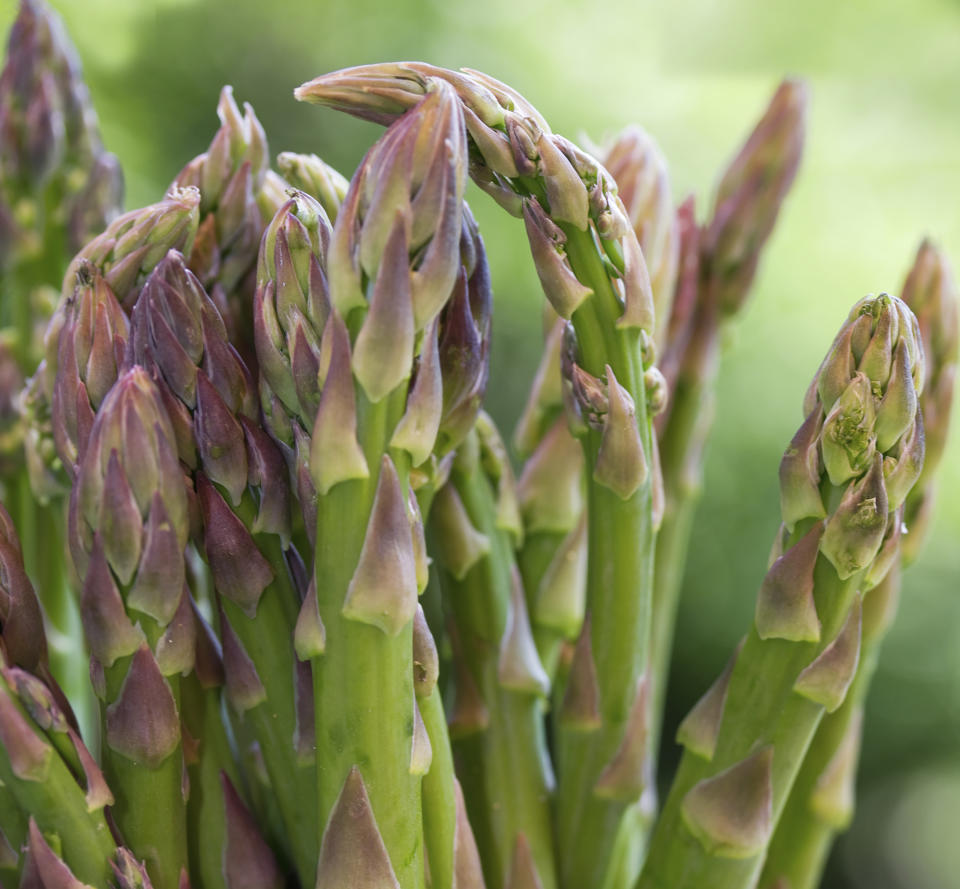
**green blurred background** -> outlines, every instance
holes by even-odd
[[[672,3],[499,0],[465,3],[405,0],[54,0],[79,48],[107,144],[124,163],[130,208],[156,200],[185,161],[205,149],[217,125],[214,109],[221,84],[233,83],[238,100],[252,102],[269,135],[272,150],[314,151],[349,175],[378,129],[294,102],[292,87],[320,73],[353,64],[407,58],[479,68],[517,87],[567,136],[599,139],[634,121],[651,131],[670,160],[675,198],[695,192],[703,218],[716,176],[751,126],[781,76],[802,75],[811,84],[812,104],[806,158],[758,277],[752,304],[727,345],[703,502],[694,533],[670,694],[674,724],[717,673],[752,617],[755,593],[778,519],[777,464],[800,418],[800,401],[810,376],[851,304],[867,292],[898,291],[919,239],[929,234],[960,264],[960,5],[954,0],[808,0],[804,4],[751,0],[676,0]],[[868,711],[857,821],[831,860],[826,889],[951,889],[960,883],[960,435],[946,456],[935,530],[924,557],[907,575],[899,620],[886,644]],[[518,416],[540,348],[539,294],[521,227],[474,189],[470,194],[492,257],[497,306],[489,408],[507,430]],[[0,0],[0,25],[7,28],[14,0]]]

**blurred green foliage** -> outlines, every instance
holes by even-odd
[[[954,0],[808,0],[803,4],[754,0],[646,2],[375,0],[54,0],[79,48],[108,146],[125,165],[129,207],[154,201],[184,163],[205,148],[217,125],[214,110],[220,85],[232,83],[238,99],[252,102],[270,137],[272,150],[312,150],[348,174],[378,132],[371,126],[294,102],[292,87],[320,73],[353,64],[407,58],[479,68],[515,86],[537,105],[559,133],[598,139],[636,121],[655,135],[671,162],[675,197],[696,193],[703,218],[715,176],[752,125],[781,75],[800,74],[812,84],[812,104],[807,152],[798,181],[765,257],[747,316],[727,345],[703,500],[694,533],[672,681],[669,729],[713,678],[749,621],[778,515],[776,474],[781,452],[800,419],[802,392],[850,305],[867,292],[898,291],[920,237],[931,235],[960,265],[960,5]],[[960,434],[945,456],[936,527],[923,558],[906,577],[900,618],[888,640],[869,706],[858,821],[840,847],[824,885],[833,889],[949,889],[960,885],[955,835],[960,816]],[[522,229],[474,189],[470,195],[490,251],[498,304],[489,408],[507,430],[518,415],[540,349],[539,296]],[[0,0],[0,25],[7,27],[14,0]]]

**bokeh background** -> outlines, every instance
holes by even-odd
[[[796,186],[765,257],[747,315],[726,344],[715,430],[689,564],[670,691],[670,720],[674,725],[720,669],[749,622],[778,515],[777,464],[798,421],[805,386],[851,304],[867,292],[898,291],[919,239],[929,234],[960,264],[960,5],[954,0],[807,0],[802,4],[769,0],[675,0],[671,3],[540,0],[388,0],[54,0],[79,48],[108,147],[120,157],[126,172],[128,207],[154,202],[187,159],[204,150],[217,126],[215,107],[220,86],[231,82],[239,100],[252,102],[274,150],[314,151],[349,175],[376,134],[376,128],[293,101],[292,87],[320,73],[358,63],[409,58],[482,69],[520,89],[565,136],[599,139],[637,121],[655,136],[669,159],[675,198],[696,193],[704,217],[718,171],[739,145],[782,75],[805,76],[813,91],[807,151]],[[960,886],[960,438],[957,434],[945,460],[935,529],[923,559],[907,575],[899,620],[886,644],[868,708],[857,820],[831,859],[825,889],[953,889]],[[521,226],[474,189],[470,194],[492,258],[497,310],[489,409],[506,430],[517,418],[540,350],[539,295]],[[0,26],[5,30],[13,14],[14,0],[0,0]],[[668,736],[665,763],[675,755]]]

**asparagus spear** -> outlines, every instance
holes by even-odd
[[[459,449],[447,483],[436,495],[429,518],[431,549],[442,568],[439,575],[453,639],[456,686],[450,732],[488,887],[511,886],[511,865],[519,844],[529,850],[529,868],[544,888],[557,886],[549,804],[553,781],[541,715],[541,700],[550,686],[534,646],[520,577],[512,553],[520,525],[517,507],[503,509],[503,501],[513,499],[504,447],[488,416],[481,416],[476,430]]]
[[[646,387],[659,388],[657,371],[652,370],[653,299],[641,249],[611,177],[597,161],[560,136],[552,134],[545,120],[528,101],[508,87],[477,71],[454,72],[419,63],[398,63],[348,69],[312,80],[295,91],[297,98],[334,107],[375,122],[387,123],[414,105],[429,90],[448,82],[458,92],[471,145],[471,176],[512,214],[523,217],[540,281],[559,315],[572,320],[577,340],[577,362],[612,393],[613,408],[583,434],[587,460],[589,513],[587,611],[591,618],[592,653],[580,661],[596,672],[600,720],[589,725],[567,723],[558,736],[558,848],[561,883],[602,886],[617,829],[625,810],[644,792],[644,730],[635,716],[643,704],[639,681],[647,660],[653,539],[651,508],[651,450]]]
[[[678,737],[686,749],[653,838],[638,887],[749,887],[757,880],[766,849],[811,740],[825,712],[839,709],[855,676],[860,652],[862,615],[861,592],[871,573],[883,574],[885,537],[895,536],[900,507],[923,467],[923,430],[916,397],[923,385],[924,359],[916,319],[902,301],[884,294],[858,301],[835,340],[804,400],[806,418],[786,452],[780,469],[782,522],[775,559],[759,591],[755,622],[735,660],[682,723]]]
[[[936,490],[936,478],[949,424],[957,357],[957,289],[945,257],[931,242],[923,241],[903,287],[903,300],[916,314],[926,359],[927,378],[918,400],[925,433],[925,460],[920,476],[906,498],[895,538],[886,544],[892,566],[884,579],[870,577],[870,582],[880,582],[865,595],[861,659],[853,685],[841,708],[825,717],[812,742],[771,843],[759,884],[764,888],[784,879],[792,889],[816,889],[835,834],[849,826],[854,809],[854,786],[859,753],[863,706],[885,633],[894,617],[901,586],[900,567],[913,561],[927,534],[929,517]],[[907,533],[900,537],[901,523]]]
[[[429,460],[437,436],[441,409],[446,406],[454,435],[470,391],[443,393],[438,385],[437,318],[460,276],[466,153],[462,114],[451,89],[440,86],[375,144],[354,176],[337,218],[327,254],[331,309],[323,332],[323,385],[303,425],[311,430],[310,471],[317,494],[316,599],[307,598],[300,621],[325,630],[325,651],[313,650],[321,828],[323,832],[317,886],[339,885],[352,872],[357,886],[376,878],[405,887],[423,886],[423,843],[420,813],[420,775],[425,765],[415,759],[412,621],[421,580],[408,511],[409,469]],[[356,850],[363,848],[363,879],[359,876]],[[347,811],[364,814],[349,820]]]
[[[156,889],[176,889],[187,866],[185,805],[182,783],[183,762],[179,710],[180,676],[193,666],[195,626],[184,578],[184,551],[189,529],[185,479],[178,463],[174,431],[157,389],[143,368],[135,366],[124,372],[100,405],[79,470],[70,503],[70,545],[78,575],[83,578],[81,612],[91,657],[91,674],[103,704],[103,765],[117,801],[111,812],[129,848],[145,860]]]
[[[194,468],[197,496],[204,529],[203,546],[216,589],[227,698],[248,726],[260,749],[284,825],[277,838],[306,886],[313,879],[317,852],[317,826],[313,819],[315,772],[312,750],[297,749],[298,715],[294,630],[300,600],[283,555],[290,539],[290,502],[282,457],[259,423],[257,398],[250,373],[228,340],[225,324],[197,277],[187,268],[182,255],[172,250],[151,273],[134,310],[131,349],[133,360],[153,371],[177,430],[181,461]]]
[[[695,224],[692,201],[679,209],[680,251],[678,290],[667,330],[661,367],[670,392],[669,404],[656,423],[664,486],[664,513],[657,541],[654,577],[651,671],[655,678],[651,692],[651,741],[657,750],[679,598],[694,513],[702,485],[704,449],[711,430],[722,334],[743,309],[764,247],[800,164],[805,131],[806,89],[799,81],[785,81],[776,91],[758,124],[721,178],[710,220],[702,230]]]

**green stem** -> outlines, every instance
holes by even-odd
[[[600,708],[600,727],[590,730],[560,726],[557,735],[558,791],[556,810],[557,840],[561,885],[568,887],[604,886],[621,820],[634,800],[601,798],[593,792],[598,779],[621,745],[637,690],[637,682],[646,667],[649,641],[654,541],[649,483],[625,500],[593,480],[601,433],[590,429],[583,442],[587,465],[588,553],[587,602]],[[567,228],[567,253],[577,278],[595,292],[573,316],[580,363],[590,373],[602,377],[608,364],[633,399],[645,454],[650,455],[650,426],[647,413],[638,331],[616,329],[616,319],[623,312],[591,234]],[[633,873],[623,876],[628,886]]]
[[[423,842],[419,777],[409,773],[413,728],[413,703],[412,622],[392,637],[377,628],[342,616],[345,594],[357,565],[370,516],[381,460],[391,433],[403,407],[405,392],[401,387],[384,401],[371,406],[358,390],[360,435],[371,477],[337,483],[325,496],[319,497],[315,560],[319,612],[326,630],[326,652],[312,661],[315,704],[319,811],[319,831],[323,831],[351,768],[358,767],[370,799],[374,817],[401,889],[421,889],[424,885]],[[395,460],[402,485],[406,487],[409,470],[398,455]]]
[[[817,613],[821,621],[821,643],[805,643],[775,639],[761,640],[753,627],[736,661],[728,689],[717,746],[711,761],[686,750],[654,833],[649,852],[637,889],[698,889],[747,889],[756,883],[763,861],[763,853],[747,858],[725,858],[710,854],[685,824],[680,811],[685,795],[700,781],[718,774],[764,746],[772,745],[775,751],[772,775],[772,824],[777,822],[810,743],[824,713],[823,707],[792,691],[798,676],[836,635],[849,612],[863,577],[862,571],[842,582],[829,562],[822,554],[817,560],[814,576],[814,594]],[[810,526],[810,520],[797,527],[789,542],[795,542]]]
[[[511,601],[513,552],[509,534],[496,526],[496,494],[480,471],[464,472],[455,467],[450,478],[474,527],[490,541],[490,551],[473,565],[461,581],[441,572],[445,603],[457,632],[462,656],[484,703],[489,722],[481,729],[453,740],[460,778],[488,889],[500,889],[506,884],[514,850],[520,833],[526,837],[544,889],[557,887],[549,804],[553,783],[544,734],[541,702],[535,694],[503,688],[498,673],[500,646]],[[443,554],[435,547],[440,562]]]
[[[432,749],[432,762],[429,770],[422,780],[422,796],[424,839],[431,880],[431,889],[454,889],[455,869],[454,849],[456,821],[456,797],[453,758],[440,689],[436,687],[428,697],[418,699],[421,714]]]

